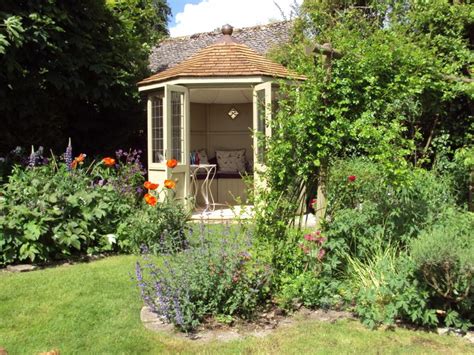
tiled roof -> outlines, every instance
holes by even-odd
[[[193,35],[166,39],[153,48],[149,60],[150,62],[149,67],[153,73],[159,72],[174,66],[179,63],[188,58],[200,50],[215,42],[222,35],[220,29],[212,32],[200,33]],[[292,21],[284,21],[269,24],[238,29],[234,29],[232,36],[240,43],[244,44],[259,53],[265,55],[272,48],[282,43],[288,42],[290,40]]]
[[[289,70],[280,64],[272,61],[245,45],[239,43],[230,35],[221,35],[221,38],[216,42],[206,47],[182,62],[168,69],[151,76],[138,83],[138,85],[143,85],[160,82],[166,80],[179,77],[222,77],[265,76],[283,78],[305,79],[296,73]]]

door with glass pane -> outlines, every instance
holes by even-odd
[[[258,176],[265,168],[264,161],[265,163],[265,153],[268,139],[271,135],[271,131],[270,122],[272,114],[272,98],[273,100],[272,85],[271,81],[254,86],[253,95],[253,146],[254,168],[254,173],[257,183]]]
[[[164,143],[166,160],[173,159],[177,159],[178,165],[174,168],[166,167],[166,172],[167,178],[176,181],[176,199],[183,199],[189,196],[189,141],[190,137],[189,130],[189,92],[187,88],[181,86],[171,85],[165,85],[164,92],[165,105],[164,106],[164,128],[165,136]]]

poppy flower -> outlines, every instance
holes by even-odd
[[[164,182],[164,186],[168,189],[173,189],[177,186],[176,185],[175,181],[171,180],[165,180]]]
[[[176,167],[178,163],[176,159],[170,159],[169,161],[168,159],[166,164],[168,168],[172,168],[171,169]]]
[[[155,206],[157,202],[157,198],[156,197],[152,195],[147,193],[144,197],[145,201],[148,205]]]
[[[149,190],[155,190],[157,189],[159,185],[157,184],[155,184],[149,181],[147,181],[144,183],[144,187]]]
[[[102,159],[102,163],[103,162],[105,166],[110,167],[114,166],[115,164],[115,159],[110,157],[106,157]]]
[[[356,180],[356,176],[354,175],[350,175],[349,177],[348,175],[348,179],[350,182],[354,182]]]
[[[82,165],[85,159],[86,155],[86,154],[81,153],[78,157],[75,158],[71,164],[71,168],[74,169],[76,169],[77,165],[80,164]]]

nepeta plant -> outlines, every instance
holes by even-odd
[[[149,307],[166,321],[172,323],[179,329],[183,331],[192,331],[207,317],[226,316],[234,317],[251,318],[259,307],[264,305],[270,295],[270,281],[271,271],[269,267],[255,259],[250,250],[249,241],[238,236],[230,236],[229,231],[224,230],[220,236],[201,228],[199,232],[199,241],[179,254],[165,256],[162,262],[158,264],[152,262],[151,258],[146,252],[143,256],[143,263],[136,262],[136,277],[144,302]]]

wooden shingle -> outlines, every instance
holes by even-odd
[[[212,44],[200,50],[189,58],[170,68],[149,77],[138,83],[139,86],[155,83],[177,78],[190,77],[218,77],[229,76],[234,77],[257,76],[265,76],[279,78],[304,79],[304,77],[294,72],[289,70],[280,64],[272,61],[246,45],[241,43],[228,33]]]

